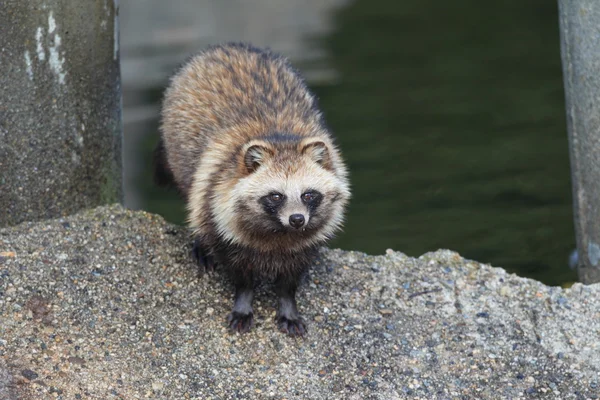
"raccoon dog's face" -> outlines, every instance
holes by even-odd
[[[258,140],[248,143],[242,151],[243,159],[241,163],[246,175],[238,181],[231,193],[230,203],[235,211],[230,225],[232,236],[238,241],[269,248],[273,246],[291,248],[302,247],[328,239],[341,227],[345,205],[349,196],[349,191],[344,167],[339,160],[334,159],[333,149],[321,139],[309,138],[298,141],[275,143]]]

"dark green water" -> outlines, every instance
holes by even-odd
[[[573,226],[568,150],[560,58],[557,8],[555,2],[544,0],[485,2],[477,0],[436,1],[430,0],[358,0],[336,15],[336,30],[330,37],[314,39],[325,42],[341,79],[334,85],[314,87],[331,129],[336,133],[350,168],[354,195],[344,232],[331,246],[380,254],[390,247],[412,256],[440,248],[454,249],[464,256],[555,285],[575,280],[577,275],[567,267],[567,256],[575,246]],[[174,222],[183,221],[183,205],[173,196],[149,187],[149,177],[143,177],[148,210],[158,212]],[[149,138],[149,148],[157,138]]]

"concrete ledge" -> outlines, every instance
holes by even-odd
[[[581,285],[565,290],[508,274],[503,270],[463,259],[458,254],[443,250],[414,259],[390,250],[384,257],[324,249],[299,295],[299,306],[310,325],[307,338],[295,341],[277,332],[273,320],[275,299],[271,291],[260,290],[256,301],[257,327],[248,335],[229,334],[223,320],[230,307],[232,290],[219,273],[198,278],[188,254],[190,250],[185,229],[166,224],[160,217],[115,206],[93,209],[65,219],[23,224],[0,231],[0,399],[13,398],[233,399],[237,398],[312,399],[469,399],[528,398],[595,399],[600,391],[600,285]]]

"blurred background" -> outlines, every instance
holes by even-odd
[[[173,193],[152,187],[151,152],[158,139],[158,119],[161,96],[171,74],[188,56],[211,44],[234,40],[269,47],[288,56],[307,78],[310,87],[317,95],[330,128],[336,134],[351,171],[353,195],[345,230],[330,246],[382,255],[388,247],[415,257],[442,247],[457,251],[464,257],[488,263],[551,285],[569,285],[577,276],[568,266],[569,253],[575,248],[568,151],[556,2],[544,0],[505,0],[500,2],[419,0],[169,0],[121,0],[120,7],[125,146],[125,200],[128,207],[159,213],[172,223],[184,223],[184,203]]]

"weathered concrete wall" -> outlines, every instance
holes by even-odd
[[[585,283],[600,282],[600,0],[560,0],[561,46],[570,148],[576,232],[579,261],[578,271],[580,280]]]
[[[254,304],[256,326],[245,336],[228,332],[224,319],[232,304],[232,288],[219,271],[199,278],[190,254],[189,231],[165,223],[161,217],[113,206],[89,210],[66,219],[24,224],[0,230],[0,391],[15,390],[24,398],[165,399],[384,399],[597,399],[600,392],[600,285],[575,285],[571,288],[549,287],[464,258],[450,251],[439,251],[414,259],[392,250],[381,256],[324,249],[298,293],[299,308],[308,323],[308,336],[294,340],[278,332],[274,321],[276,300],[271,287],[258,289]]]
[[[121,147],[121,105],[118,37],[117,2],[112,0],[2,0],[0,7],[0,226],[69,214],[81,209],[122,200]]]

